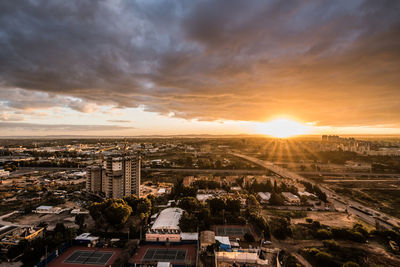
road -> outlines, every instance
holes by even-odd
[[[15,211],[11,212],[7,214],[0,216],[0,225],[6,226],[15,225],[13,226],[26,227],[32,227],[32,225],[22,225],[13,223],[8,221],[4,221],[5,218],[9,217],[14,214],[18,213],[18,211]]]
[[[389,218],[385,221],[391,224],[386,223],[383,221],[379,221],[382,226],[388,229],[394,228],[389,224],[396,225],[400,225],[400,219],[390,216],[379,211],[375,210],[360,203],[350,199],[347,197],[339,195],[337,193],[326,187],[318,184],[322,191],[326,193],[328,200],[333,203],[335,207],[339,207],[345,209],[350,213],[356,216],[365,222],[374,225],[377,223],[375,218],[376,214],[380,214],[379,218]],[[256,158],[241,154],[237,153],[230,153],[233,155],[247,160],[257,164],[283,177],[288,178],[294,180],[306,181],[310,183],[315,184],[315,182],[304,177],[296,173],[290,171],[281,167],[274,165],[274,163],[268,161],[264,161]],[[369,215],[365,213],[359,210],[367,210],[373,215]],[[352,208],[356,207],[357,209]]]
[[[224,173],[245,174],[266,174],[265,170],[261,170],[243,169],[236,170],[228,169],[197,169],[195,168],[191,169],[171,168],[142,168],[143,171],[153,171],[174,172],[186,172],[207,173]]]
[[[371,177],[383,177],[396,178],[400,178],[400,174],[398,173],[383,173],[363,172],[339,172],[319,171],[299,171],[298,174],[303,175],[313,175],[332,176],[339,176],[358,177],[366,177],[364,178]]]

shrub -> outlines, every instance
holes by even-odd
[[[354,262],[350,261],[349,261],[345,263],[341,266],[344,267],[360,267],[360,265]]]
[[[303,251],[306,255],[310,256],[314,256],[320,252],[317,248],[307,248],[303,249]]]
[[[326,252],[322,252],[322,251],[315,255],[316,261],[322,266],[328,266],[332,264],[333,260],[333,256],[330,254]]]
[[[339,246],[337,242],[334,240],[324,240],[323,242],[324,246],[330,250],[336,251],[339,250]]]
[[[254,236],[253,235],[249,233],[245,233],[244,235],[244,239],[248,242],[254,242],[255,240]]]
[[[332,233],[328,230],[324,229],[319,229],[316,233],[317,238],[322,239],[330,239],[332,237]]]

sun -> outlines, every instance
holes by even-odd
[[[308,131],[308,126],[307,126],[296,121],[284,118],[279,118],[281,119],[275,119],[271,121],[266,122],[258,124],[257,130],[259,133],[272,136],[278,138],[286,138],[298,135],[302,135],[307,133]]]

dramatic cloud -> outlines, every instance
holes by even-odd
[[[133,127],[126,127],[115,125],[82,125],[60,124],[36,124],[30,123],[8,122],[0,122],[0,131],[5,132],[19,132],[19,135],[24,135],[27,133],[35,132],[44,133],[44,132],[51,133],[57,133],[61,134],[74,132],[77,133],[83,133],[90,132],[97,133],[105,131],[125,130],[134,129]]]
[[[210,120],[226,119],[237,120],[262,120],[278,114],[288,114],[323,125],[366,125],[399,124],[400,104],[400,1],[346,1],[103,1],[68,1],[33,0],[29,1],[2,1],[0,5],[0,90],[0,102],[11,109],[24,109],[47,108],[57,106],[66,107],[82,112],[94,112],[103,104],[119,107],[143,107],[147,111],[189,119]]]

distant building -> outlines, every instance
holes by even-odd
[[[10,172],[8,171],[3,170],[5,169],[0,169],[0,179],[1,177],[4,178],[8,177]]]
[[[282,195],[288,202],[293,203],[300,203],[300,198],[296,195],[293,194],[289,192],[282,192]]]
[[[205,201],[214,197],[212,194],[197,194],[196,196],[197,200],[202,201],[200,202],[205,202]]]
[[[65,210],[60,207],[46,206],[43,205],[38,207],[34,210],[33,211],[34,213],[45,214],[59,214]]]
[[[102,193],[108,198],[121,198],[125,196],[135,195],[140,196],[140,182],[141,178],[140,169],[141,160],[139,156],[118,154],[114,154],[105,157],[103,161],[103,166],[98,164],[87,167],[86,172],[86,191],[97,194]]]
[[[192,176],[188,176],[183,179],[183,185],[186,187],[192,186],[191,185],[195,180],[196,179]]]
[[[98,165],[94,165],[86,167],[86,191],[89,192],[93,193],[98,194],[103,191],[102,188],[103,175],[105,175],[105,173],[101,165],[99,163]]]
[[[262,204],[263,203],[267,203],[271,197],[271,193],[267,192],[259,192],[258,195],[260,196]]]

